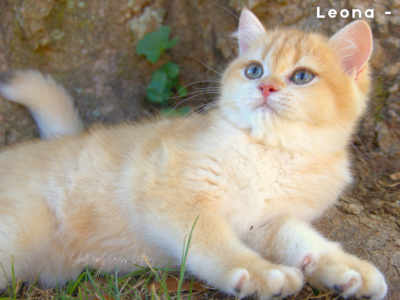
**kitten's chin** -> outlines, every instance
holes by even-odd
[[[264,129],[271,126],[282,117],[280,111],[273,104],[273,103],[261,101],[261,104],[260,102],[250,109],[249,108],[249,112],[252,116],[252,127],[260,127]]]
[[[251,135],[260,139],[264,139],[268,132],[268,131],[273,130],[277,123],[281,123],[280,122],[281,117],[275,108],[270,105],[267,105],[263,103],[249,107],[250,106],[236,107],[234,108],[226,106],[221,106],[220,108],[223,116],[233,124],[236,126],[249,132]]]
[[[264,103],[258,106],[254,109],[254,113],[262,115],[261,116],[261,117],[268,118],[275,116],[278,116],[278,112],[276,111],[274,107],[273,107],[267,103]]]
[[[258,115],[265,118],[265,119],[269,119],[279,117],[277,118],[282,117],[282,112],[281,105],[275,100],[269,98],[266,100],[262,98],[258,98],[260,99],[255,99],[253,100],[251,106],[250,104],[249,110]]]

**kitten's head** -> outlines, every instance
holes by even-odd
[[[239,28],[237,33],[240,55],[225,71],[222,81],[222,91],[219,105],[226,117],[234,124],[249,131],[252,135],[261,139],[268,144],[299,150],[314,151],[320,146],[324,148],[342,148],[357,120],[365,110],[370,82],[368,62],[372,49],[372,37],[369,25],[363,21],[356,21],[347,26],[329,39],[314,33],[306,33],[291,29],[266,30],[257,18],[248,10],[244,10],[241,15]]]

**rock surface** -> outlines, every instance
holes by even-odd
[[[215,82],[204,80],[217,80],[228,61],[237,55],[237,46],[229,36],[236,28],[243,1],[239,0],[153,0],[123,0],[119,1],[103,0],[1,0],[0,5],[0,70],[33,68],[52,75],[67,88],[73,96],[86,125],[99,121],[109,123],[135,120],[154,111],[145,99],[145,87],[148,83],[151,75],[159,66],[150,64],[135,54],[135,46],[139,39],[162,24],[172,26],[172,36],[179,36],[179,43],[166,54],[181,67],[181,81],[186,84],[201,81],[196,87],[216,86]],[[370,8],[375,9],[375,19],[367,19],[373,29],[375,50],[371,60],[374,84],[371,94],[372,99],[369,112],[360,126],[359,138],[352,139],[356,150],[354,167],[357,179],[352,191],[354,201],[342,201],[340,208],[333,208],[316,226],[330,238],[342,242],[347,250],[372,261],[385,273],[390,286],[388,299],[400,299],[400,260],[399,235],[400,218],[394,204],[400,201],[400,187],[388,175],[400,172],[400,4],[399,0],[312,0],[308,1],[292,0],[282,1],[249,0],[246,5],[270,28],[279,25],[332,34],[349,22],[352,18],[320,19],[316,17],[317,6],[325,15],[331,7],[337,10],[357,8],[363,11]],[[5,146],[37,137],[38,133],[34,123],[27,110],[0,98],[0,146]],[[189,105],[193,108],[205,102],[192,100]],[[210,93],[199,98],[215,99],[216,94]],[[389,10],[393,13],[388,16],[383,13]]]

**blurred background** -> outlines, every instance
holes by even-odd
[[[385,274],[390,286],[389,299],[400,299],[400,92],[400,0],[266,0],[118,0],[0,0],[0,72],[12,69],[36,69],[50,74],[70,92],[86,125],[96,122],[113,123],[136,120],[151,115],[164,107],[184,106],[193,109],[211,101],[218,96],[212,88],[218,86],[219,74],[237,54],[237,46],[230,36],[236,29],[241,9],[244,4],[261,19],[267,28],[278,26],[291,27],[331,35],[351,21],[351,18],[317,18],[317,6],[325,16],[331,7],[339,11],[343,9],[374,9],[374,19],[366,19],[372,26],[374,37],[374,51],[371,61],[374,79],[370,107],[357,132],[359,137],[353,139],[355,184],[351,188],[316,226],[321,231],[328,237],[342,242],[349,252],[373,261]],[[146,98],[146,88],[154,72],[170,60],[180,67],[179,84],[187,86],[188,93],[197,92],[201,88],[210,88],[210,93],[203,92],[181,104],[175,99],[163,104],[153,103]],[[33,120],[26,109],[0,98],[0,147],[39,137]],[[144,56],[135,54],[137,44],[146,34],[156,31],[162,24],[171,27],[171,38],[178,37],[177,45],[165,52],[155,64],[147,61]],[[391,15],[385,15],[385,11],[391,11]]]

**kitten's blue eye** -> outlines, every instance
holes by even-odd
[[[245,73],[246,77],[250,79],[255,79],[260,78],[263,74],[263,68],[261,64],[256,63],[252,63],[246,68]]]
[[[310,72],[310,71],[302,69],[295,72],[291,79],[291,80],[297,84],[305,84],[309,82],[313,79],[315,75]]]

